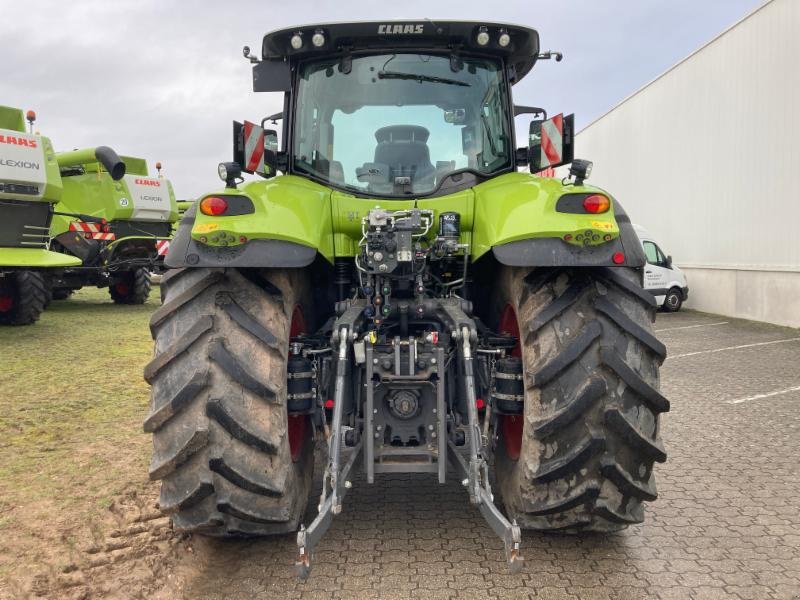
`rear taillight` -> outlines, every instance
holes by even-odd
[[[586,212],[594,214],[604,213],[608,211],[610,207],[610,201],[606,196],[599,194],[593,194],[586,197],[583,201],[583,206]]]
[[[203,199],[200,203],[200,212],[209,216],[219,216],[224,214],[228,208],[228,204],[226,200],[220,197],[211,196]]]

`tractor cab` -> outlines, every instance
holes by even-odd
[[[263,160],[253,161],[253,143],[248,146],[243,127],[237,128],[235,162],[246,171],[271,176],[281,170],[354,195],[393,198],[442,196],[514,170],[519,166],[531,166],[534,171],[565,162],[571,146],[571,121],[559,121],[562,148],[555,149],[556,160],[541,162],[539,136],[534,136],[535,148],[517,151],[514,136],[514,116],[528,111],[544,114],[544,110],[513,106],[510,87],[528,73],[538,59],[549,58],[553,53],[540,54],[538,34],[532,29],[506,25],[427,21],[403,24],[370,23],[336,24],[286,29],[265,35],[260,62],[245,47],[245,55],[253,62],[254,90],[284,92],[283,148],[276,152],[265,151]],[[535,132],[541,132],[542,121],[536,121]]]

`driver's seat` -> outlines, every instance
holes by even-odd
[[[426,128],[414,125],[394,125],[380,128],[374,133],[378,143],[375,150],[374,162],[390,166],[392,177],[401,176],[411,176],[413,182],[417,183],[422,179],[433,176],[435,172],[435,168],[431,162],[427,140],[430,134]]]

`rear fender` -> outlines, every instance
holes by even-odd
[[[254,211],[234,216],[207,216],[197,210],[203,196],[187,210],[170,245],[165,264],[170,267],[303,267],[312,263],[318,253],[331,263],[334,257],[329,189],[300,177],[285,175],[262,181],[256,181],[245,185],[238,189],[226,189],[217,193],[224,196],[242,196],[252,202]]]
[[[645,263],[645,256],[627,215],[619,203],[603,190],[589,186],[566,185],[556,179],[540,177],[526,173],[509,173],[475,187],[475,227],[473,237],[473,258],[477,259],[490,250],[500,263],[512,266],[612,266],[642,267]],[[611,210],[601,214],[572,213],[558,212],[555,205],[563,194],[600,193],[612,198]],[[576,242],[588,232],[593,241],[586,245]],[[616,253],[622,253],[625,259],[616,263],[613,259]],[[565,241],[565,236],[571,238],[571,242]]]
[[[160,239],[169,239],[150,236],[126,236],[113,241],[104,246],[102,250],[102,256],[104,264],[111,264],[116,261],[121,260],[128,260],[133,257],[154,261],[157,257],[156,242]]]

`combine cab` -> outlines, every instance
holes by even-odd
[[[50,300],[50,281],[62,276],[65,269],[79,265],[80,259],[51,251],[49,240],[49,230],[53,216],[53,206],[61,198],[64,185],[60,173],[62,158],[54,153],[50,140],[37,134],[27,133],[22,110],[0,106],[0,324],[22,325],[34,323]],[[124,174],[124,165],[110,148],[101,147],[96,149],[81,151],[103,162],[117,180]],[[27,117],[32,129],[36,114],[28,110]]]
[[[118,181],[91,155],[81,152],[67,152],[58,155],[61,162],[64,191],[51,228],[53,249],[80,259],[80,266],[68,269],[52,282],[54,299],[65,298],[75,290],[87,285],[107,287],[114,302],[124,304],[140,304],[146,301],[150,290],[150,272],[161,268],[174,225],[178,219],[178,209],[171,183],[160,175],[160,163],[156,163],[160,176],[150,177],[145,159],[122,157],[127,173]]]
[[[156,354],[144,372],[152,387],[152,407],[144,427],[155,439],[150,477],[162,481],[160,504],[177,529],[219,536],[278,534],[299,529],[297,569],[308,577],[316,544],[339,512],[359,470],[365,485],[379,485],[386,473],[406,473],[461,482],[469,499],[503,541],[511,569],[521,565],[520,529],[567,532],[616,531],[644,519],[644,502],[656,499],[653,464],[666,458],[659,436],[659,417],[670,405],[657,389],[665,348],[653,335],[654,298],[641,288],[645,256],[624,210],[608,192],[585,184],[592,163],[572,158],[572,118],[512,103],[512,89],[538,61],[561,55],[540,51],[537,31],[512,25],[422,21],[410,23],[352,23],[289,28],[265,36],[260,59],[243,52],[253,65],[255,91],[283,93],[284,110],[257,123],[234,123],[234,161],[218,166],[226,188],[200,197],[182,220],[167,257],[162,306],[151,318]],[[314,440],[324,441],[327,449],[318,516],[310,523],[300,524],[311,492]],[[527,143],[515,144],[514,116],[532,115]],[[531,174],[569,163],[571,176],[563,181]],[[282,135],[263,129],[264,122],[282,120]],[[241,184],[243,171],[265,178]]]

